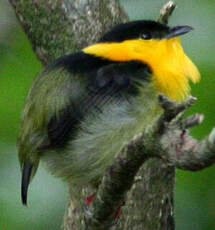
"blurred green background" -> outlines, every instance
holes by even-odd
[[[25,97],[33,78],[40,70],[41,66],[34,55],[30,45],[24,33],[17,22],[12,10],[6,0],[0,0],[0,230],[45,230],[49,229],[56,230],[60,227],[66,201],[66,185],[60,181],[52,177],[41,167],[29,189],[29,203],[27,208],[22,206],[20,200],[20,173],[15,145],[19,122],[20,113],[24,102]],[[215,126],[215,120],[214,116],[215,112],[215,76],[214,72],[215,52],[215,1],[209,0],[177,0],[178,6],[170,20],[170,25],[185,24],[193,26],[195,30],[182,38],[182,42],[187,53],[197,65],[202,75],[201,83],[192,87],[192,94],[198,97],[198,100],[189,113],[197,112],[205,114],[205,120],[202,125],[193,129],[192,134],[197,138],[201,138],[208,134],[213,126]],[[215,165],[203,171],[194,173],[178,170],[176,182],[175,199],[176,230],[210,230],[215,229]],[[131,19],[153,19],[157,18],[159,10],[165,1],[161,0],[120,0],[124,6]]]

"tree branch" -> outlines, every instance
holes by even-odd
[[[168,24],[168,20],[169,18],[172,14],[176,6],[176,4],[172,1],[168,1],[162,8],[160,11],[160,14],[158,18],[158,21],[163,24]]]
[[[125,198],[125,194],[131,187],[134,181],[137,172],[145,161],[153,157],[158,157],[165,161],[170,165],[182,169],[194,171],[200,170],[209,166],[215,162],[215,129],[213,129],[209,136],[202,141],[197,141],[187,134],[187,130],[183,127],[189,127],[202,123],[202,115],[196,114],[187,118],[182,119],[181,113],[184,113],[193,103],[196,99],[192,97],[181,103],[174,102],[162,95],[159,96],[160,103],[164,110],[163,116],[160,118],[154,126],[153,132],[149,134],[143,132],[133,138],[133,140],[125,146],[104,176],[102,183],[99,189],[95,200],[93,201],[91,211],[93,214],[88,222],[88,229],[102,229],[104,225],[106,230],[113,219],[114,212],[120,204]]]

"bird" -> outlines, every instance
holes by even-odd
[[[187,25],[171,27],[152,20],[138,20],[117,25],[104,34],[95,44],[90,45],[75,53],[68,54],[58,58],[45,67],[35,79],[28,93],[22,113],[19,132],[17,140],[19,159],[22,173],[21,190],[22,203],[26,206],[28,188],[37,170],[40,161],[44,162],[48,170],[55,176],[75,187],[81,188],[87,185],[97,187],[105,171],[122,148],[136,134],[142,131],[149,132],[155,122],[164,113],[158,102],[158,95],[162,94],[174,101],[181,102],[190,94],[190,81],[197,83],[200,78],[200,74],[196,66],[185,53],[181,44],[180,36],[194,29]]]

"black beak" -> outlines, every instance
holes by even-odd
[[[189,26],[185,25],[186,26],[177,26],[172,28],[171,27],[169,33],[164,37],[167,39],[168,39],[178,36],[185,34],[192,30],[193,30],[193,28]]]

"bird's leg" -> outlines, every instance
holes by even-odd
[[[118,219],[121,214],[121,210],[122,206],[126,205],[125,204],[124,200],[117,209],[117,210],[114,217],[115,220]]]
[[[92,202],[95,197],[96,194],[94,192],[93,194],[84,199],[85,206],[86,205],[88,205],[89,206],[91,202]]]
[[[84,201],[83,208],[84,211],[87,216],[92,217],[93,215],[93,214],[89,209],[88,207],[95,197],[96,193],[93,193],[93,194],[89,196],[82,201]]]
[[[97,193],[93,193],[93,194],[84,199],[84,208],[83,206],[85,213],[89,216],[93,216],[93,214],[88,208],[88,207],[94,199],[96,194]],[[113,225],[117,223],[118,219],[121,214],[121,207],[125,204],[124,200],[117,209],[114,216],[114,222],[110,225]]]

